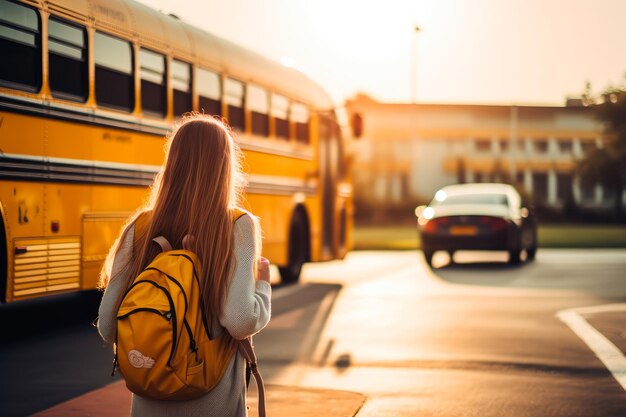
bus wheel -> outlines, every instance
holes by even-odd
[[[2,213],[0,210],[0,302],[6,302],[7,297],[6,290],[7,292],[8,269],[8,258],[6,238],[6,233]]]
[[[298,282],[303,264],[309,260],[310,248],[310,242],[308,224],[304,209],[298,208],[294,214],[290,223],[288,264],[279,268],[283,284],[292,284]]]

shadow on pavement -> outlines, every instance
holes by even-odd
[[[2,342],[0,346],[0,363],[2,386],[0,393],[0,413],[3,417],[29,415],[117,380],[111,377],[112,349],[103,343],[92,323],[96,316],[101,296],[99,292],[93,291],[79,294],[60,295],[0,306],[0,325],[2,329]]]
[[[524,284],[524,279],[534,275],[536,261],[528,261],[523,253],[522,263],[512,264],[508,262],[508,257],[507,253],[463,252],[451,258],[446,254],[439,254],[439,259],[434,259],[435,267],[431,269],[433,274],[442,280],[449,283],[480,286],[507,287],[511,286],[532,288],[537,287],[544,288],[545,284],[532,283],[528,281]]]
[[[2,331],[0,338],[3,344],[20,342],[29,339],[38,339],[70,327],[90,325],[97,316],[101,293],[97,291],[89,291],[81,293],[55,295],[33,300],[18,301],[8,305],[0,305],[0,327]]]
[[[0,415],[4,417],[29,415],[118,380],[119,376],[111,378],[112,349],[103,343],[91,322],[96,318],[101,295],[98,291],[55,296],[0,306],[0,324],[2,331],[0,350],[0,361],[2,388],[0,392]],[[276,298],[272,306],[272,322],[255,339],[259,361],[264,377],[269,378],[272,370],[297,361],[306,360],[312,355],[341,286],[329,284],[307,284],[280,288],[285,295]]]
[[[260,364],[263,369],[264,377],[269,378],[281,368],[293,363],[311,363],[314,359],[315,350],[320,342],[320,338],[341,286],[336,284],[308,284],[288,289],[290,293],[273,301],[272,310],[272,322],[254,339]]]

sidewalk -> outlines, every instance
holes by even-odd
[[[266,385],[266,400],[267,416],[272,417],[316,417],[320,416],[339,417],[353,417],[361,407],[366,399],[363,395],[351,392],[268,385]],[[32,417],[121,417],[129,415],[131,396],[123,381],[118,381],[102,388],[90,392],[33,415]],[[253,383],[250,388],[249,405],[249,417],[257,417],[257,405],[256,388]]]

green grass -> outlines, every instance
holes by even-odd
[[[538,231],[539,247],[569,248],[626,248],[626,226],[620,225],[547,225],[540,226]]]
[[[620,225],[595,225],[548,224],[540,226],[538,231],[539,247],[550,248],[626,248],[626,226]],[[402,250],[417,249],[421,247],[415,226],[391,226],[387,227],[369,226],[356,226],[354,232],[354,248],[358,250],[374,249],[381,250]]]

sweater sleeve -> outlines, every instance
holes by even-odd
[[[253,223],[249,215],[244,215],[235,222],[233,247],[234,253],[234,267],[232,271],[231,279],[220,323],[234,338],[240,340],[255,334],[264,328],[270,320],[271,312],[271,287],[269,283],[264,281],[255,281],[254,272],[256,267],[254,263],[255,257],[255,236]]]
[[[115,343],[116,331],[116,317],[117,315],[116,306],[123,290],[127,287],[129,261],[132,255],[133,250],[134,230],[134,225],[132,225],[114,258],[111,274],[111,279],[104,292],[99,309],[97,326],[100,334],[104,341],[110,344]]]

